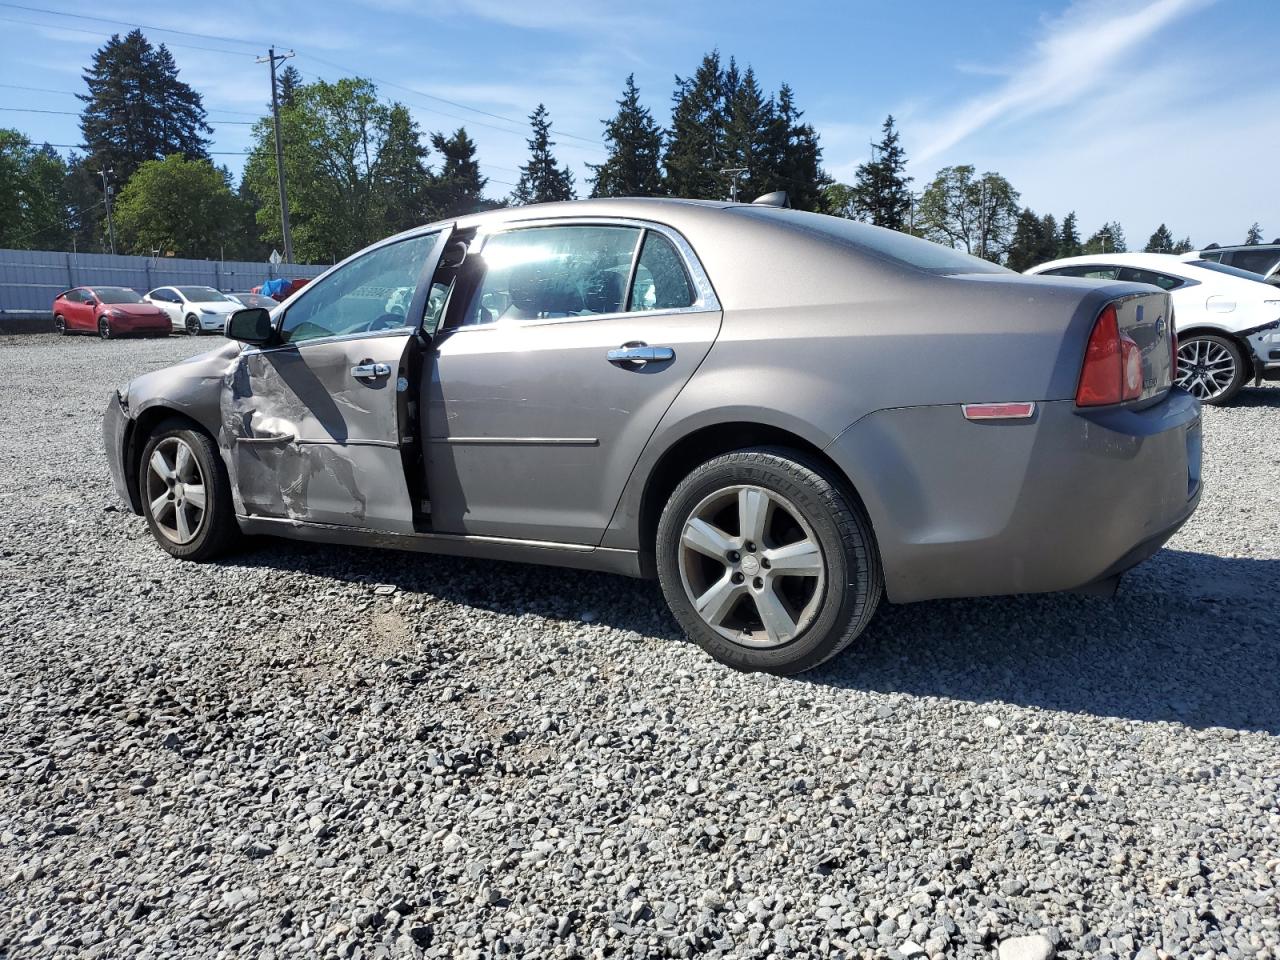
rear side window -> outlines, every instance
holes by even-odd
[[[625,308],[628,276],[642,232],[638,227],[578,225],[524,228],[494,235],[487,240],[482,252],[485,273],[461,321],[464,326],[512,320],[521,321],[585,317],[622,312]]]
[[[1134,268],[1121,268],[1118,278],[1123,281],[1144,283],[1154,285],[1166,290],[1172,290],[1185,284],[1185,280],[1158,272]]]
[[[690,307],[694,301],[693,288],[680,255],[666,237],[650,229],[646,234],[630,293],[629,310],[636,311],[672,310]]]
[[[1237,251],[1232,254],[1229,262],[1233,266],[1248,271],[1265,275],[1280,261],[1280,251],[1272,250],[1259,250],[1255,251]]]
[[[1048,275],[1098,279],[1114,280],[1119,279],[1120,267],[1116,266],[1094,265],[1078,265],[1058,268],[1044,273]]]

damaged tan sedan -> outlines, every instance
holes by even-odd
[[[667,200],[602,200],[495,211],[413,230],[355,254],[272,310],[242,309],[228,320],[224,348],[136,379],[110,397],[103,431],[116,488],[172,556],[199,561],[217,556],[242,533],[536,562],[657,578],[680,625],[711,654],[739,668],[791,673],[818,665],[860,635],[881,602],[1073,589],[1112,591],[1122,573],[1155,552],[1194,511],[1201,492],[1199,404],[1175,386],[1169,295],[1146,285],[1026,276],[900,233],[774,206]]]

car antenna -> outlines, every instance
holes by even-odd
[[[790,208],[789,196],[785,190],[780,190],[765,194],[752,201],[752,205],[758,205],[782,208]]]

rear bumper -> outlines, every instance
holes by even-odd
[[[872,521],[884,567],[888,597],[894,602],[1077,589],[1123,571],[1154,553],[1192,514],[1200,498],[1201,442],[1199,404],[1184,391],[1176,390],[1146,410],[1107,410],[1082,415],[1071,401],[1041,403],[1030,421],[967,422],[956,405],[883,410],[852,425],[826,450],[857,484]]]
[[[125,463],[130,445],[133,422],[121,403],[117,393],[113,390],[109,397],[103,420],[103,436],[105,453],[114,488],[118,497],[135,513],[141,514],[141,505],[126,470]]]

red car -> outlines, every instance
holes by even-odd
[[[64,336],[74,333],[96,333],[104,339],[125,335],[169,336],[172,326],[170,319],[164,311],[144,301],[140,295],[130,288],[103,286],[76,287],[59,294],[52,304],[56,331]]]

